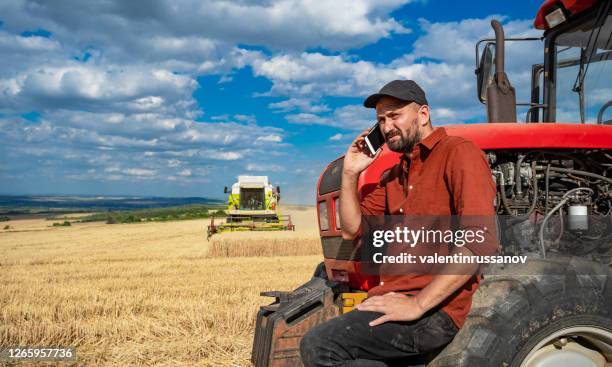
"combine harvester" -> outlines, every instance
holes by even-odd
[[[287,230],[295,230],[295,227],[291,220],[290,215],[282,215],[278,204],[280,199],[280,186],[275,188],[270,184],[267,176],[238,176],[238,181],[232,185],[231,190],[226,187],[224,191],[228,195],[228,206],[227,211],[228,215],[224,223],[215,224],[215,219],[213,215],[207,231],[207,239],[216,233],[231,231],[264,231]]]

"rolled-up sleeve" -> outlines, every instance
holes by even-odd
[[[374,190],[366,195],[361,202],[360,205],[362,215],[384,215],[386,206],[386,188],[384,184],[379,183]]]
[[[445,177],[448,188],[452,195],[452,204],[458,220],[459,229],[464,230],[483,231],[484,242],[478,243],[472,243],[465,246],[476,256],[488,256],[493,255],[499,251],[499,243],[497,235],[494,201],[496,193],[496,188],[492,178],[492,174],[484,153],[476,145],[469,141],[465,141],[460,143],[451,150],[445,169]]]
[[[386,189],[384,184],[379,183],[374,190],[367,194],[363,199],[360,204],[361,216],[361,223],[358,231],[355,235],[355,240],[361,237],[363,233],[364,229],[364,216],[369,216],[384,215],[386,206]]]

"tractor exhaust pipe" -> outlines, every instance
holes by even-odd
[[[487,110],[488,120],[490,123],[499,122],[516,122],[516,101],[515,90],[511,85],[504,68],[504,33],[503,28],[500,22],[492,19],[491,24],[495,33],[496,42],[495,49],[495,65],[496,69],[493,81],[487,88]]]

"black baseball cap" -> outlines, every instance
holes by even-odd
[[[364,106],[368,108],[375,108],[378,101],[384,96],[388,96],[409,102],[414,102],[420,105],[428,105],[425,93],[419,85],[414,80],[394,80],[383,86],[379,92],[371,95],[364,100]]]

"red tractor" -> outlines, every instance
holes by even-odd
[[[411,366],[456,366],[563,367],[612,366],[612,120],[606,120],[606,110],[612,103],[612,32],[611,1],[583,0],[546,0],[539,9],[534,23],[536,28],[545,30],[542,38],[504,39],[502,26],[494,20],[495,39],[484,39],[476,45],[478,97],[486,106],[489,123],[446,126],[448,133],[472,140],[486,153],[497,189],[496,208],[499,215],[511,219],[499,232],[503,255],[529,255],[530,261],[522,265],[490,265],[485,271],[466,322],[452,342],[443,349],[412,362]],[[310,281],[291,292],[264,292],[277,299],[258,312],[252,358],[254,366],[300,366],[299,343],[302,335],[314,326],[353,308],[367,296],[367,290],[378,284],[378,278],[363,271],[366,262],[356,241],[343,240],[340,229],[339,203],[343,157],[330,163],[320,176],[317,187],[318,218],[324,258]],[[526,123],[517,123],[515,93],[504,71],[504,42],[544,42],[543,62],[532,66],[531,101],[517,104],[527,107]],[[360,176],[359,187],[361,198],[373,190],[383,173],[399,161],[399,155],[385,148],[377,160]],[[571,117],[577,122],[566,124]]]

